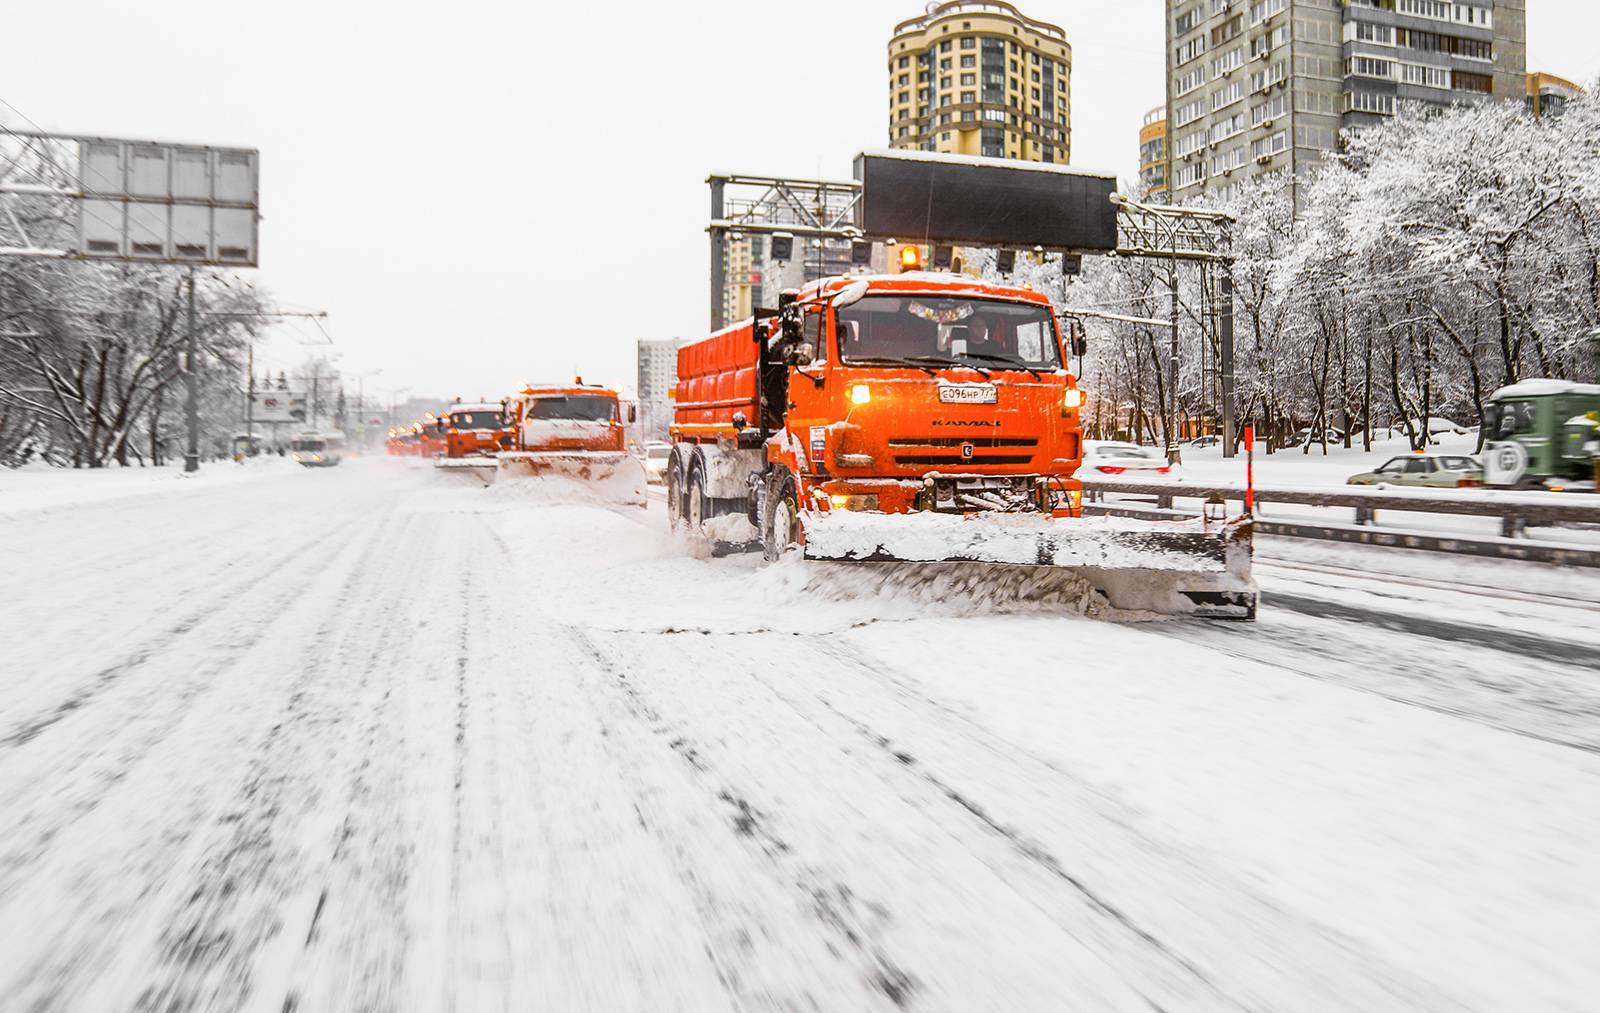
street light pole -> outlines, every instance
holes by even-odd
[[[195,268],[190,267],[188,281],[186,377],[185,409],[187,432],[187,444],[185,458],[185,473],[195,473],[199,467],[199,425],[197,359],[197,339],[195,281]]]

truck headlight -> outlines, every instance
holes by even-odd
[[[870,403],[871,398],[870,389],[868,385],[864,383],[859,383],[851,386],[850,391],[850,399],[853,404],[860,405]]]
[[[1084,396],[1083,391],[1075,387],[1066,389],[1063,400],[1063,408],[1069,411],[1076,410],[1082,407],[1084,403]]]

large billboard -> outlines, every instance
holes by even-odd
[[[869,238],[909,242],[1099,253],[1117,248],[1117,208],[1109,201],[1118,184],[1115,176],[1044,163],[897,150],[864,152],[855,159],[855,179],[863,185],[856,224]]]
[[[252,415],[254,422],[273,423],[305,422],[307,418],[307,396],[302,392],[279,390],[259,390],[254,393]]]
[[[247,267],[258,265],[259,153],[255,150],[98,138],[78,138],[78,225],[77,254],[85,258],[189,263]]]

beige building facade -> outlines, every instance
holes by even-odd
[[[1012,4],[995,0],[955,0],[930,6],[925,14],[896,25],[888,47],[890,144],[898,148],[1068,164],[1071,153],[1070,111],[1072,51],[1063,28],[1025,16]]]

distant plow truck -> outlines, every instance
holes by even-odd
[[[435,468],[445,472],[469,474],[487,484],[495,480],[498,469],[497,454],[513,445],[513,432],[506,419],[507,404],[503,402],[456,403],[441,413],[437,425],[443,429],[445,451],[434,460]]]
[[[1251,571],[1251,525],[1248,518],[1163,522],[1083,517],[1077,472],[1082,454],[1081,410],[1086,398],[1071,371],[1056,312],[1044,294],[946,274],[829,277],[783,295],[778,306],[681,349],[666,498],[672,524],[711,540],[714,551],[761,549],[770,561],[795,551],[807,559],[845,562],[976,563],[1011,572],[1023,568],[1069,568],[1117,608],[1132,613],[1254,619],[1258,595]]]
[[[538,496],[552,501],[575,500],[646,508],[646,469],[638,459],[626,451],[626,425],[636,420],[636,407],[624,407],[617,390],[583,383],[581,377],[567,385],[526,385],[506,402],[506,419],[510,432],[510,448],[497,453],[498,482],[520,481],[535,488]]]

